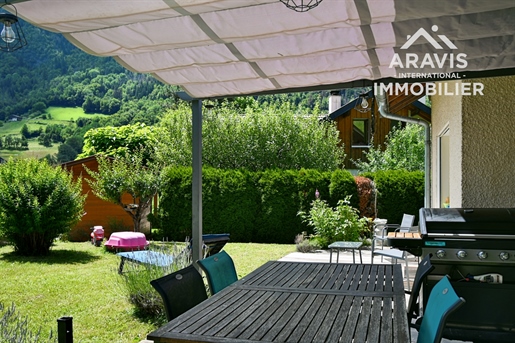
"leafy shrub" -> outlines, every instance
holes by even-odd
[[[368,178],[361,176],[356,176],[355,179],[359,196],[359,211],[361,217],[371,218],[375,218],[375,211],[376,213],[375,204],[375,188],[372,181]]]
[[[330,204],[335,205],[339,200],[350,196],[349,201],[351,206],[356,208],[359,206],[359,202],[357,188],[356,183],[352,174],[347,170],[343,170],[339,169],[332,172],[331,174],[329,186],[330,197],[329,198]]]
[[[358,210],[350,206],[349,196],[343,200],[339,200],[335,208],[331,208],[326,201],[319,199],[313,200],[311,208],[308,213],[301,211],[298,214],[308,225],[314,228],[315,235],[323,247],[327,247],[331,243],[337,241],[359,241],[363,239],[362,234],[368,228],[366,218],[359,218]]]
[[[263,110],[257,107],[257,102],[251,100],[243,110],[246,115],[242,115],[242,109],[235,110],[230,103],[222,102],[213,109],[204,113],[202,129],[203,143],[202,153],[204,166],[221,169],[244,169],[252,171],[263,171],[271,169],[297,170],[302,167],[330,171],[338,168],[345,156],[343,147],[339,143],[339,134],[335,125],[327,121],[320,121],[317,115],[297,115],[298,107],[284,103],[279,107],[272,105]],[[182,107],[168,112],[159,124],[164,133],[159,140],[160,146],[158,150],[164,160],[173,165],[189,166],[191,162],[191,111],[185,111]]]
[[[316,198],[316,193],[329,196],[330,192],[332,172],[327,172],[310,169],[302,169],[297,172],[296,181],[298,185],[299,191],[300,208],[296,209],[305,211],[309,209],[312,201]],[[336,205],[337,199],[334,203],[330,202],[331,204]]]
[[[255,174],[244,170],[224,170],[208,168],[203,172],[203,224],[205,233],[231,233],[231,241],[238,241],[249,242],[253,240],[255,230],[254,223],[259,207],[259,193],[255,186]]]
[[[152,320],[157,324],[161,324],[165,322],[166,318],[163,301],[158,292],[151,286],[150,281],[184,268],[192,263],[191,253],[187,245],[174,243],[166,244],[158,244],[152,243],[150,250],[164,253],[173,256],[173,263],[166,267],[159,267],[155,265],[147,264],[142,265],[128,262],[125,263],[124,272],[120,279],[120,285],[122,293],[126,295],[130,303],[135,306],[135,311],[140,317]]]
[[[71,174],[60,168],[51,167],[46,161],[40,161],[33,159],[11,159],[6,163],[0,165],[0,226],[0,230],[3,235],[14,247],[15,252],[21,255],[47,255],[54,240],[61,234],[67,233],[82,217],[85,195],[81,195],[81,178],[74,182]]]
[[[165,241],[178,240],[182,240],[191,235],[192,215],[192,168],[186,167],[167,167],[163,172],[163,185],[160,191],[159,198],[159,206],[157,214],[151,213],[147,216],[153,227],[161,228],[161,235]]]
[[[165,241],[165,238],[163,234],[163,230],[162,230],[158,228],[152,228],[151,231],[151,239],[154,241]]]
[[[423,126],[417,124],[407,123],[405,126],[401,122],[388,133],[385,143],[385,147],[377,146],[378,147],[371,146],[367,153],[365,152],[366,158],[363,160],[352,160],[361,173],[370,172],[375,172],[383,170],[393,170],[424,171],[424,166],[425,156],[424,130]]]
[[[41,329],[35,332],[29,329],[29,320],[27,317],[23,317],[18,313],[14,304],[6,308],[0,301],[0,342],[7,343],[30,343],[57,342],[57,337],[54,338],[51,330],[47,339],[41,338]]]
[[[296,250],[299,252],[306,253],[313,252],[320,249],[321,247],[318,241],[319,240],[307,238],[305,234],[300,234],[295,237]]]

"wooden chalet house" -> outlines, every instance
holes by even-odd
[[[91,179],[84,166],[93,171],[98,172],[98,162],[95,155],[88,157],[64,163],[61,166],[69,171],[71,171],[75,180],[81,175],[83,179],[82,184],[82,194],[87,194],[84,207],[85,214],[82,218],[71,231],[69,236],[71,241],[86,241],[90,239],[91,227],[97,225],[103,226],[106,238],[108,238],[112,232],[119,231],[133,231],[134,226],[131,216],[120,206],[113,203],[102,200],[95,195],[86,179]],[[141,229],[144,233],[149,230],[150,226],[149,222],[143,221],[141,224]],[[122,199],[124,203],[128,203],[132,202],[132,197],[127,193]]]
[[[357,169],[351,160],[364,159],[367,152],[372,145],[377,147],[379,145],[384,146],[385,138],[393,127],[398,125],[398,121],[388,119],[381,116],[371,90],[343,106],[341,106],[341,97],[338,92],[331,92],[329,103],[329,110],[328,119],[335,121],[340,134],[340,139],[344,147],[346,155],[344,165],[346,169]],[[400,116],[413,117],[431,122],[431,108],[419,101],[420,96],[408,95],[395,96],[397,97],[389,96],[389,112]],[[365,100],[364,104],[369,106],[362,107],[363,100]]]

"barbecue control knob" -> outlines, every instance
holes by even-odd
[[[510,256],[508,252],[500,252],[499,256],[500,260],[505,261],[507,261],[508,260]]]
[[[456,254],[456,256],[460,259],[462,259],[466,257],[467,255],[466,251],[462,250],[459,250]]]
[[[436,251],[436,254],[437,258],[444,258],[446,257],[446,253],[445,250],[440,249]]]
[[[488,253],[484,251],[479,251],[477,255],[480,260],[484,260],[487,259],[488,255]]]

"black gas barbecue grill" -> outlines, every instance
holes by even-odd
[[[388,243],[392,246],[412,253],[419,256],[433,255],[431,260],[435,268],[427,278],[423,286],[423,306],[425,306],[431,289],[443,275],[449,275],[458,295],[466,299],[466,304],[459,309],[448,318],[444,337],[477,342],[515,342],[515,208],[421,208],[419,214],[420,234],[410,235],[390,233]]]

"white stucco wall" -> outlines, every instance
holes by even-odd
[[[449,137],[450,149],[449,153],[450,159],[449,163],[450,167],[450,203],[451,207],[461,207],[462,192],[461,188],[462,180],[462,165],[461,161],[462,145],[462,128],[461,124],[462,108],[462,96],[452,96],[436,95],[431,97],[432,103],[432,111],[431,118],[432,136],[431,140],[432,144],[431,154],[432,158],[431,164],[432,186],[431,207],[441,207],[441,200],[439,196],[439,184],[440,180],[439,176],[438,161],[439,156],[438,151],[439,147],[438,142],[439,137],[448,127],[449,131]],[[461,83],[461,81],[453,81],[449,82],[453,88],[455,83]]]
[[[464,207],[515,207],[515,77],[498,77],[473,80],[484,84],[484,96],[475,96],[463,97],[462,104],[463,155],[462,164],[463,175],[462,188],[463,195],[462,202]]]
[[[438,200],[438,177],[437,173],[438,143],[438,136],[448,124],[450,131],[450,164],[451,168],[450,195],[451,207],[515,207],[515,93],[515,77],[498,77],[484,79],[468,80],[464,82],[480,82],[484,84],[483,96],[443,96],[437,95],[432,98],[432,206],[439,207]]]

